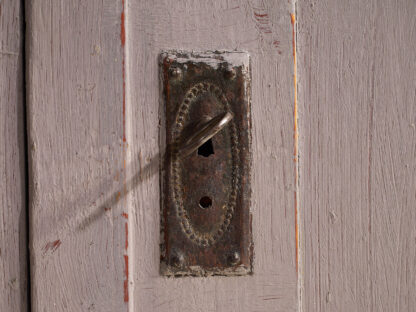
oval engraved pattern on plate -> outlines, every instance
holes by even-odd
[[[239,180],[239,160],[238,135],[235,123],[232,119],[227,126],[230,135],[229,135],[231,150],[231,161],[232,165],[231,176],[231,186],[227,201],[223,207],[219,222],[216,223],[214,228],[207,232],[198,231],[189,216],[188,212],[184,209],[181,170],[181,158],[178,152],[178,147],[180,143],[180,139],[185,125],[185,121],[189,119],[189,113],[191,106],[196,103],[198,98],[206,94],[210,94],[216,98],[220,106],[223,111],[231,111],[230,105],[220,88],[211,82],[200,82],[190,87],[186,93],[177,113],[173,133],[174,145],[172,157],[173,194],[176,211],[183,233],[192,241],[200,246],[205,247],[215,244],[224,234],[229,228],[235,210]]]

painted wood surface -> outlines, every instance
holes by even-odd
[[[27,233],[26,228],[27,224],[26,205],[26,174],[24,138],[24,95],[23,72],[23,46],[22,23],[22,9],[20,1],[5,0],[0,3],[0,182],[0,293],[0,312],[14,312],[27,311]]]
[[[128,298],[127,213],[128,209],[125,195],[126,167],[126,151],[125,64],[123,2],[119,1],[51,1],[36,0],[26,1],[27,43],[27,82],[28,126],[29,130],[31,273],[32,311],[126,311]]]
[[[131,209],[129,217],[132,236],[131,253],[134,259],[131,270],[133,307],[138,311],[240,311],[297,311],[297,290],[295,236],[295,164],[293,160],[294,146],[294,122],[293,51],[291,13],[292,8],[289,2],[263,1],[256,2],[236,1],[148,1],[130,0],[128,7],[128,29],[127,42],[129,54],[128,64],[129,72],[128,87],[130,116],[134,116],[129,122],[128,153],[132,169],[131,173],[138,172],[142,181],[133,189],[129,200]],[[160,111],[158,81],[157,52],[166,49],[203,50],[232,49],[244,50],[250,53],[252,69],[252,102],[253,136],[252,201],[254,252],[254,275],[246,277],[223,277],[166,279],[159,276],[159,179],[158,175],[159,131],[158,127]]]
[[[414,311],[416,306],[416,216],[415,201],[416,179],[416,107],[415,103],[416,41],[416,2],[412,0],[404,1],[345,1],[298,1],[298,54],[299,66],[300,182],[303,231],[304,287],[304,311]]]
[[[111,1],[35,1],[28,1],[27,16],[28,28],[27,41],[29,56],[27,72],[28,88],[30,162],[32,303],[33,311],[95,311],[297,311],[296,239],[295,226],[296,165],[294,161],[294,77],[292,7],[291,2],[259,1]],[[253,232],[255,248],[254,275],[246,277],[168,278],[159,276],[159,158],[164,149],[159,146],[160,99],[157,55],[164,49],[207,50],[224,49],[249,51],[252,62],[252,94],[253,150],[252,187]]]

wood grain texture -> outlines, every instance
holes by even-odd
[[[27,311],[27,279],[26,202],[26,174],[24,138],[24,95],[23,72],[23,47],[22,24],[22,9],[20,1],[7,0],[0,3],[0,144],[0,274],[0,312],[14,312]]]
[[[296,243],[295,238],[295,182],[293,106],[294,100],[291,10],[291,2],[199,1],[47,1],[36,0],[27,2],[28,88],[30,165],[32,302],[33,311],[78,311],[297,311]],[[204,50],[229,49],[247,50],[252,56],[252,99],[253,143],[252,197],[254,249],[254,275],[245,277],[166,278],[159,275],[159,233],[160,227],[159,158],[164,149],[159,147],[160,104],[158,66],[158,53],[166,49]]]
[[[254,2],[238,1],[146,1],[130,0],[128,6],[128,30],[127,41],[129,54],[128,63],[129,124],[128,128],[129,156],[132,166],[131,174],[138,172],[140,181],[130,194],[131,247],[132,297],[134,311],[205,311],[297,311],[297,285],[295,255],[295,164],[293,160],[294,135],[293,130],[293,102],[294,104],[291,4],[287,2],[265,1]],[[221,49],[249,51],[252,63],[252,103],[253,137],[252,199],[254,250],[254,275],[245,277],[174,278],[164,278],[159,275],[159,178],[158,174],[159,152],[159,120],[160,116],[158,64],[157,59],[159,50],[178,49],[202,51]]]
[[[29,141],[30,183],[30,233],[31,239],[32,311],[126,311],[128,306],[127,255],[127,241],[125,189],[125,126],[124,91],[123,2],[110,0],[78,1],[26,1],[27,39],[27,90]]]
[[[342,1],[298,1],[298,37],[300,125],[300,182],[304,245],[304,311],[414,311],[416,304],[416,218],[415,201],[416,179],[416,108],[415,104],[416,40],[416,1]]]

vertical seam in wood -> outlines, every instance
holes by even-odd
[[[297,304],[298,302],[297,311],[302,312],[302,291],[303,283],[302,274],[301,255],[300,223],[299,198],[299,151],[298,140],[299,136],[298,121],[298,114],[297,91],[298,86],[297,83],[297,39],[296,4],[297,6],[296,0],[294,0],[291,16],[292,32],[293,58],[293,72],[294,94],[294,151],[295,173],[295,189],[294,193],[295,211],[295,244],[296,252],[295,259],[296,263],[297,287]]]
[[[297,166],[298,162],[298,134],[297,119],[298,121],[297,112],[297,88],[296,65],[296,39],[295,28],[296,18],[294,13],[291,14],[292,32],[293,49],[294,69],[293,77],[294,83],[294,152],[295,172],[295,194],[294,192],[295,198],[295,229],[296,251],[296,260],[295,258],[296,266],[296,272],[298,275],[298,269],[299,253],[298,246],[299,248],[298,223],[298,179],[298,170]]]
[[[370,93],[369,110],[368,133],[368,161],[367,184],[368,200],[367,199],[368,210],[368,263],[372,263],[372,217],[372,189],[371,185],[372,181],[372,166],[373,150],[372,146],[373,142],[374,118],[375,89],[375,51],[372,61],[371,86]],[[370,311],[373,311],[374,307],[373,298],[373,281],[371,277],[369,283],[370,292],[371,296],[370,301]],[[376,42],[376,29],[374,28],[373,38],[373,42]],[[369,269],[370,275],[372,278],[372,267],[370,264]]]
[[[23,96],[23,110],[24,148],[25,166],[24,171],[25,179],[24,177],[25,185],[25,199],[26,223],[26,285],[27,285],[25,297],[27,311],[32,311],[31,302],[31,267],[29,242],[30,240],[30,223],[29,212],[30,214],[29,205],[29,161],[28,128],[28,111],[26,98],[27,88],[26,62],[28,54],[26,50],[26,13],[25,0],[20,0],[21,10],[21,45],[22,64]]]
[[[126,21],[126,5],[125,0],[122,0],[122,10],[120,18],[121,20],[120,38],[122,50],[122,115],[123,121],[122,125],[123,127],[122,131],[123,135],[122,139],[123,151],[123,172],[124,170],[123,179],[123,211],[124,209],[123,215],[125,219],[125,250],[123,255],[124,261],[124,265],[125,279],[123,284],[124,302],[127,303],[127,312],[129,309],[129,259],[128,248],[129,234],[128,227],[129,223],[128,212],[127,185],[127,168],[126,164],[127,160],[127,146],[128,146],[126,138],[126,49],[126,29],[125,25]]]

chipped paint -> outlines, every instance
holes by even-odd
[[[124,302],[128,302],[129,300],[128,283],[129,272],[128,267],[128,263],[129,263],[128,259],[128,255],[124,255],[125,267],[125,273],[124,288]]]
[[[50,249],[53,254],[60,246],[61,244],[61,241],[59,239],[52,242],[49,242],[44,246],[43,251],[45,255]]]
[[[251,6],[252,12],[252,17],[254,21],[257,30],[260,36],[260,41],[263,41],[269,45],[274,49],[276,49],[278,54],[280,55],[283,53],[280,49],[280,42],[278,39],[274,30],[273,23],[268,12],[267,13],[267,8],[262,5],[261,7],[257,7]]]
[[[258,11],[253,11],[254,18],[256,21],[256,25],[260,32],[268,34],[271,34],[272,32],[270,24],[270,19],[268,14],[266,13],[264,9],[258,8],[256,8],[254,9]]]
[[[245,65],[249,62],[249,56],[247,52],[243,51],[235,51],[231,52],[226,50],[204,51],[196,51],[190,52],[182,50],[168,50],[164,52],[169,53],[169,57],[163,59],[163,67],[168,68],[172,62],[183,64],[188,63],[190,58],[196,58],[200,62],[208,64],[212,67],[216,69],[220,67],[225,63],[229,63],[235,66],[244,66],[244,71],[247,72],[249,68]],[[164,75],[168,75],[167,71]],[[164,79],[169,77],[168,76],[164,77]],[[212,55],[215,54],[215,57]]]
[[[124,48],[125,44],[125,19],[124,4],[124,0],[123,3],[123,10],[121,14],[121,28],[120,35],[121,43]]]

